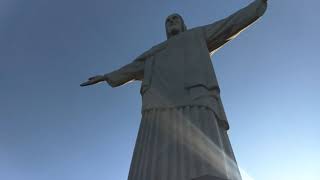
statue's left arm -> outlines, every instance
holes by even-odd
[[[216,50],[229,41],[237,36],[240,32],[246,28],[264,14],[267,7],[267,0],[256,0],[250,4],[246,7],[226,18],[209,25],[203,26],[204,33],[208,48],[209,51],[212,52]]]
[[[136,80],[143,80],[144,78],[145,61],[147,61],[149,57],[153,56],[155,53],[163,48],[165,43],[158,44],[160,45],[155,46],[149,50],[148,50],[135,59],[135,60],[128,64],[116,70],[109,73],[103,75],[99,75],[91,77],[85,82],[80,85],[81,86],[87,86],[99,83],[100,82],[106,81],[111,87],[117,87],[122,85],[128,82]]]
[[[132,62],[116,70],[109,73],[103,75],[99,75],[91,77],[85,82],[80,85],[81,86],[86,86],[95,84],[101,82],[106,81],[110,86],[115,87],[120,86],[130,81],[135,80],[141,80],[143,79],[144,69],[144,62],[147,58],[146,54],[148,53],[144,53],[141,55]]]
[[[120,86],[130,81],[137,80],[141,80],[143,79],[144,65],[144,58],[139,58],[117,70],[111,72],[104,75],[104,78],[110,86],[115,87]]]

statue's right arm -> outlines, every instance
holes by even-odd
[[[124,66],[119,69],[112,72],[108,73],[103,76],[105,81],[111,86],[114,87],[120,86],[130,81],[137,80],[141,80],[143,79],[144,67],[144,62],[146,58],[141,55],[142,56],[140,56],[132,62]]]
[[[127,65],[126,65],[119,69],[110,73],[105,74],[104,77],[105,81],[107,81],[110,86],[115,87],[122,85],[130,81],[137,80],[143,80],[144,76],[145,60],[146,62],[149,58],[149,57],[153,56],[159,51],[163,50],[167,46],[166,41],[154,46],[150,49],[145,52],[138,57],[131,63]]]
[[[119,86],[133,80],[141,80],[143,79],[144,67],[144,62],[146,58],[145,53],[144,53],[132,62],[124,66],[117,70],[113,71],[113,72],[102,75],[98,75],[91,77],[85,82],[80,85],[81,86],[87,86],[96,84],[100,82],[106,81],[110,86],[115,87]]]
[[[153,56],[154,55],[159,51],[166,47],[166,43],[160,43],[142,54],[138,57],[132,62],[120,68],[119,69],[103,75],[94,76],[90,78],[85,82],[80,85],[81,86],[86,86],[95,84],[104,81],[106,81],[110,86],[115,87],[120,86],[128,82],[136,80],[143,80],[144,76],[145,61],[147,61],[149,57]]]

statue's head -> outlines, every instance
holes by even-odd
[[[175,13],[170,15],[166,18],[165,24],[166,30],[166,34],[168,39],[173,36],[178,34],[187,30],[187,28],[182,17],[179,14]]]

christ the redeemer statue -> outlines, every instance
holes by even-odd
[[[255,0],[253,3],[226,18],[208,25],[197,27],[188,31],[181,16],[177,14],[169,15],[165,22],[167,40],[153,47],[142,54],[132,62],[113,72],[92,77],[80,86],[92,85],[105,80],[110,86],[115,87],[122,85],[130,81],[137,80],[142,81],[140,93],[142,97],[142,118],[130,168],[128,180],[192,180],[197,179],[218,180],[242,180],[227,133],[229,126],[220,97],[220,91],[211,60],[210,55],[226,43],[234,38],[243,30],[263,15],[267,6],[267,0]]]

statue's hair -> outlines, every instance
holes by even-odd
[[[181,26],[182,32],[187,31],[187,28],[181,15],[177,14],[178,13],[174,13],[170,15],[166,18],[167,21],[168,17],[175,15],[179,17],[182,23],[182,28]],[[166,24],[165,22],[165,26],[167,38],[168,39],[172,36],[168,31],[167,27],[166,29]]]

